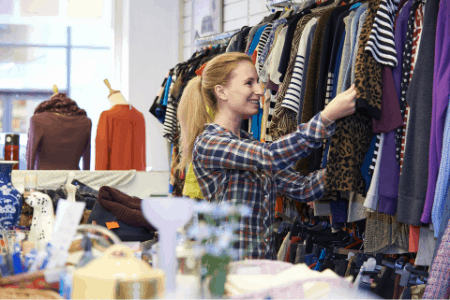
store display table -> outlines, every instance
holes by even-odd
[[[139,172],[135,170],[123,171],[84,171],[62,170],[49,171],[13,170],[12,175],[12,183],[22,194],[24,190],[24,179],[27,174],[37,174],[38,179],[37,184],[39,189],[56,189],[69,181],[76,179],[94,189],[99,189],[103,186],[110,186],[130,195],[142,198],[148,197],[152,195],[167,195],[169,183],[169,172],[163,171]]]

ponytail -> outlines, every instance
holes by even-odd
[[[181,129],[181,144],[182,156],[179,163],[175,169],[183,169],[191,162],[194,144],[195,140],[201,133],[205,124],[212,121],[207,111],[205,101],[203,100],[201,82],[201,77],[198,76],[192,79],[191,79],[183,92],[178,108],[178,112],[177,114]]]
[[[207,111],[207,107],[215,114],[218,106],[214,88],[218,85],[224,86],[228,84],[232,71],[237,67],[240,62],[246,61],[253,64],[252,59],[247,54],[234,52],[232,53],[225,53],[217,56],[207,63],[204,69],[201,77],[196,77],[190,80],[183,92],[178,108],[177,116],[180,123],[181,131],[181,150],[182,150],[180,162],[175,169],[182,170],[191,162],[195,140],[203,131],[205,124],[213,121]]]

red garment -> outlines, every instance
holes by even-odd
[[[297,243],[301,242],[301,238],[297,236],[293,236],[292,238],[291,236],[291,240],[290,243],[288,247],[286,258],[285,262],[290,262],[290,248],[293,243]]]
[[[414,226],[410,225],[409,236],[409,252],[416,253],[418,252],[419,244],[420,230],[420,226]]]
[[[96,170],[129,170],[146,171],[145,121],[143,114],[130,105],[116,105],[109,110],[102,112],[98,124],[96,140]]]
[[[253,64],[256,64],[257,55],[257,51],[255,50],[253,53],[251,59],[252,57]]]
[[[275,209],[275,212],[283,213],[283,197],[277,197]]]

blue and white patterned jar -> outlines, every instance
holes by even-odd
[[[20,193],[12,184],[11,175],[13,166],[19,162],[17,161],[0,161],[0,229],[8,229],[12,226],[18,226],[20,221],[21,212],[22,204],[22,198]]]

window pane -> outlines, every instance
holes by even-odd
[[[1,98],[0,101],[0,132],[3,132],[3,122],[4,106],[4,102]]]
[[[20,3],[21,16],[58,16],[59,12],[59,0],[21,0]]]
[[[109,92],[103,81],[104,79],[109,78],[111,74],[110,65],[110,50],[78,49],[73,49],[71,57],[72,64],[71,73],[71,89],[70,98],[77,102],[78,106],[86,110],[88,117],[92,120],[91,143],[91,169],[95,169],[95,141],[99,117],[102,111],[110,109],[110,105],[108,98]]]
[[[93,46],[110,47],[112,43],[112,37],[113,39],[112,30],[109,26],[94,26],[76,25],[71,27],[71,44],[75,46]]]
[[[25,44],[54,45],[67,45],[67,27],[59,25],[52,24],[52,25],[45,24],[37,26],[22,25],[12,24],[0,24],[0,43]]]
[[[5,47],[0,47],[0,82],[0,89],[11,90],[25,89],[24,90],[34,89],[51,91],[53,84],[56,84],[60,90],[65,90],[67,81],[66,64],[66,49],[23,47],[15,47],[11,48]]]
[[[13,0],[3,0],[1,1],[0,2],[0,15],[13,15]]]
[[[12,131],[16,133],[28,133],[30,119],[33,115],[35,107],[42,101],[30,100],[12,100]]]
[[[67,16],[70,18],[88,18],[86,19],[95,18],[101,18],[103,11],[103,0],[68,0]],[[89,7],[89,9],[85,8]]]

